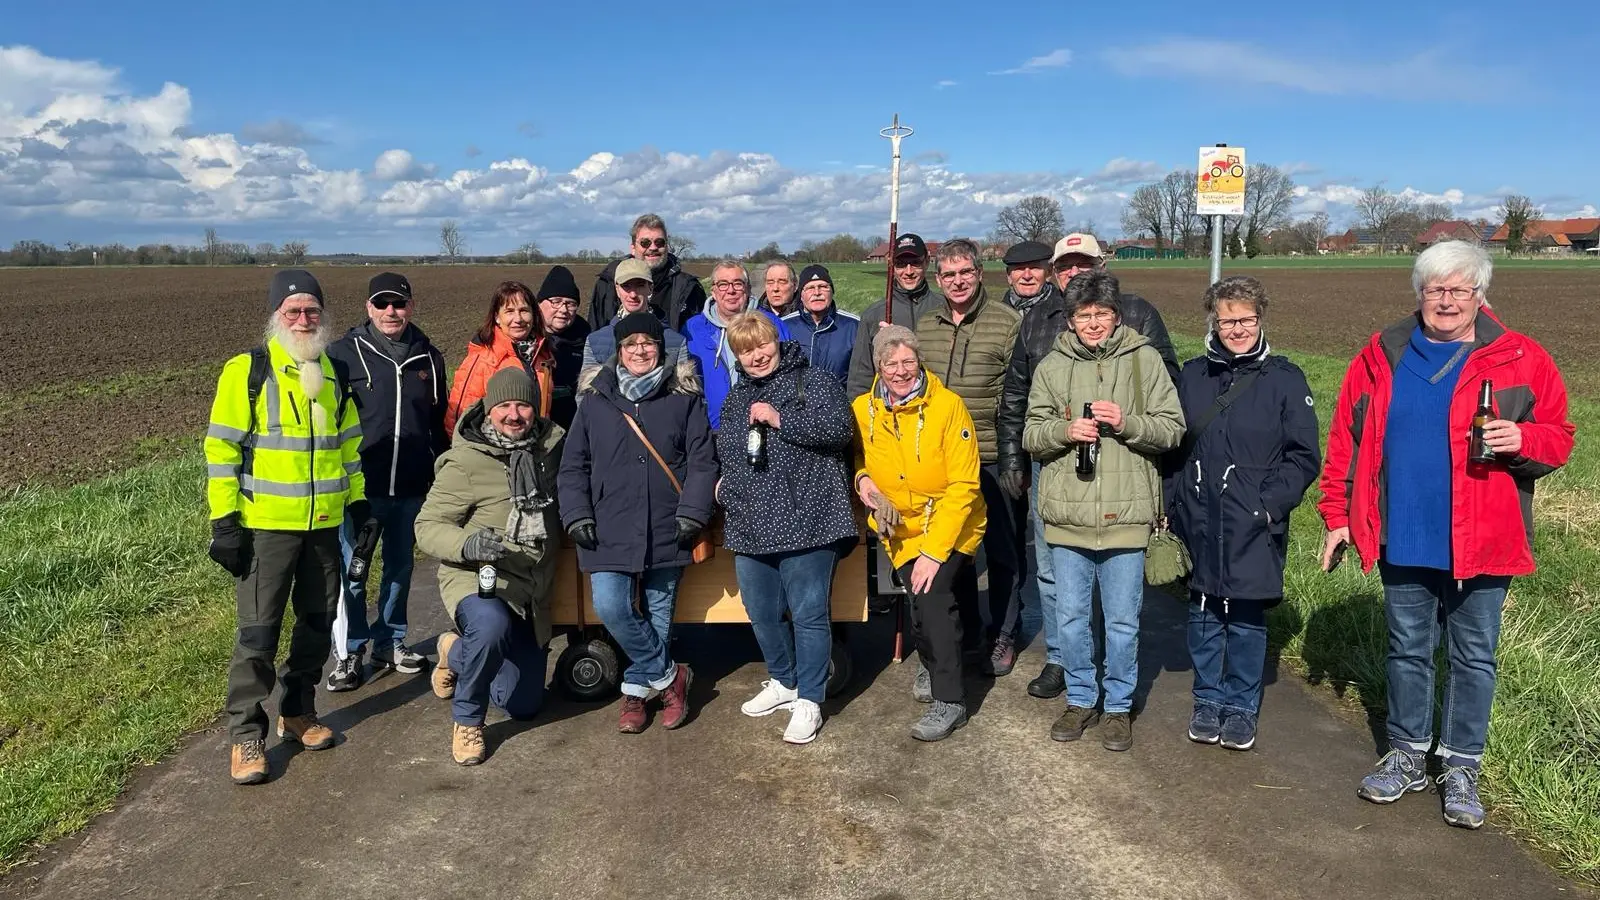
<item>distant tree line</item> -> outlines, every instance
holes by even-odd
[[[91,244],[68,241],[61,247],[38,240],[18,240],[9,251],[0,251],[0,266],[187,265],[300,265],[307,260],[309,245],[306,241],[291,241],[278,245],[268,242],[251,245],[240,242],[225,242],[218,238],[215,229],[207,229],[202,245],[146,244],[131,248],[121,243]]]

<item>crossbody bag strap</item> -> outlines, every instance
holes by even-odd
[[[1215,419],[1235,402],[1265,373],[1261,366],[1249,370],[1216,399],[1211,407],[1191,425],[1186,436],[1192,442],[1197,441],[1199,437]]]
[[[1164,495],[1159,478],[1154,477],[1154,464],[1147,467],[1147,481],[1151,481],[1151,489],[1157,505],[1156,523],[1153,530],[1165,530],[1166,516],[1164,505]],[[1135,415],[1142,415],[1144,403],[1142,376],[1142,366],[1137,348],[1132,355],[1132,362],[1134,389],[1134,400],[1133,407]]]
[[[666,462],[646,436],[633,416],[623,412],[622,416],[629,426],[643,443],[650,454],[663,470],[676,491],[682,495],[682,484],[672,471]]]

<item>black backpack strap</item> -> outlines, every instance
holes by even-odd
[[[247,383],[249,410],[249,422],[245,439],[250,446],[254,445],[258,426],[256,406],[270,372],[270,359],[266,347],[255,347],[250,350],[250,365]]]

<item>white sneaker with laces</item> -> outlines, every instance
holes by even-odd
[[[752,717],[764,717],[782,709],[789,709],[798,698],[798,688],[785,688],[777,680],[765,680],[762,689],[756,696],[742,705],[740,710],[746,715]]]
[[[816,702],[804,699],[796,699],[791,708],[791,717],[783,737],[785,742],[793,744],[807,744],[815,739],[823,722],[823,717],[819,706]]]

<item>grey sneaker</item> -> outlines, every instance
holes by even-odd
[[[360,688],[364,682],[364,649],[351,653],[342,660],[338,660],[327,678],[326,689],[331,692],[344,692]]]
[[[1229,711],[1223,721],[1220,734],[1221,745],[1228,750],[1249,751],[1255,743],[1257,727],[1257,716],[1248,713],[1236,711]]]
[[[1064,712],[1051,727],[1050,736],[1052,740],[1063,742],[1078,740],[1087,729],[1099,723],[1100,715],[1096,709],[1069,705]]]
[[[911,728],[911,736],[919,741],[932,742],[942,740],[967,723],[965,704],[933,700],[929,708],[918,722]]]
[[[912,695],[914,700],[921,703],[929,703],[934,702],[931,687],[931,674],[924,664],[919,659],[917,672],[912,687]]]
[[[1467,766],[1447,766],[1437,780],[1443,796],[1443,817],[1449,825],[1470,829],[1479,829],[1485,822],[1485,813],[1477,788],[1479,769]]]
[[[1357,795],[1374,803],[1392,803],[1408,792],[1422,791],[1426,788],[1427,782],[1425,754],[1394,748],[1382,757],[1373,771],[1363,778]]]
[[[1217,744],[1221,738],[1222,724],[1220,712],[1216,706],[1196,702],[1188,729],[1188,738],[1192,741],[1205,744]]]
[[[374,668],[392,668],[395,672],[403,674],[416,674],[422,671],[426,658],[414,652],[401,642],[387,647],[374,647],[372,657]]]
[[[1103,749],[1119,752],[1131,749],[1133,742],[1130,713],[1124,712],[1106,714],[1103,719],[1103,726],[1101,732]]]

